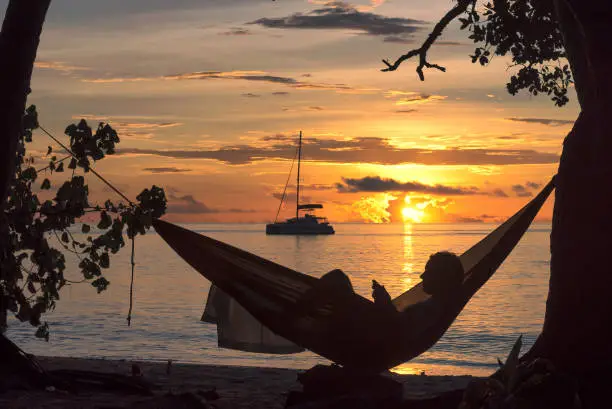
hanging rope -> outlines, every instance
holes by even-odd
[[[131,326],[131,317],[133,305],[133,294],[135,263],[135,236],[133,236],[131,240],[132,245],[131,252],[131,277],[129,295],[129,309],[127,319],[128,326]]]
[[[298,150],[296,147],[296,152],[293,159],[289,174],[285,185],[277,213],[274,220],[274,223],[276,223],[282,207],[284,200],[286,196],[286,192],[293,168],[295,163],[295,159],[296,159],[298,154]]]
[[[128,326],[131,326],[131,317],[133,306],[133,290],[135,271],[135,236],[132,236],[131,241],[131,278],[129,296],[129,309],[127,319]],[[133,207],[137,207],[129,198],[91,167],[89,167],[89,171],[93,174]],[[43,127],[39,125],[39,129],[42,131],[75,159],[79,159],[73,151],[55,137]],[[46,170],[46,168],[39,170],[40,171]],[[63,158],[60,162],[64,160],[68,158]]]

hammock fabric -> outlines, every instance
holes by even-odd
[[[460,256],[465,272],[463,283],[444,303],[440,314],[415,320],[414,313],[429,297],[420,283],[392,301],[397,311],[382,309],[371,301],[355,293],[343,291],[332,291],[324,286],[321,280],[298,272],[224,243],[161,220],[154,221],[154,227],[163,239],[190,265],[213,283],[212,292],[220,291],[209,300],[203,319],[217,323],[221,329],[228,328],[227,319],[237,315],[243,322],[260,323],[258,328],[252,325],[246,329],[252,336],[244,342],[232,342],[236,334],[220,332],[220,340],[232,348],[269,352],[277,347],[289,353],[308,349],[340,365],[361,370],[380,371],[394,367],[425,352],[440,339],[475,293],[494,273],[514,248],[528,228],[554,187],[551,180],[538,195],[508,220]],[[313,293],[318,295],[316,303],[303,303]]]

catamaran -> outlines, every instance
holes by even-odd
[[[286,185],[281,200],[275,221],[266,225],[266,234],[285,235],[327,235],[335,233],[334,229],[325,217],[316,216],[313,211],[324,208],[322,204],[300,204],[300,176],[302,145],[302,133],[300,130],[297,157],[298,162],[297,171],[296,210],[295,216],[283,222],[277,222],[278,215],[285,199]]]

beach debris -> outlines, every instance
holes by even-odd
[[[131,368],[131,372],[132,376],[142,376],[143,374],[141,367],[136,363],[132,363]]]
[[[515,343],[504,364],[498,359],[500,367],[497,373],[486,379],[477,379],[472,381],[465,390],[459,409],[535,409],[544,408],[567,409],[580,409],[581,405],[576,382],[570,377],[558,371],[550,361],[540,358],[523,362],[518,358],[522,344],[522,336],[520,336]]]
[[[330,407],[382,407],[393,407],[401,402],[403,395],[403,385],[387,376],[367,373],[361,373],[345,369],[337,365],[316,365],[316,366],[298,375],[298,380],[302,385],[303,391],[291,391],[287,397],[286,408]]]

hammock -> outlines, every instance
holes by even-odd
[[[242,323],[251,323],[241,335],[247,334],[243,343],[238,333],[221,333],[220,341],[232,348],[269,352],[277,347],[289,353],[308,349],[340,365],[358,369],[380,371],[394,367],[425,352],[440,339],[475,293],[494,273],[514,248],[528,228],[554,187],[552,180],[524,207],[480,241],[460,256],[465,272],[463,283],[445,302],[442,313],[427,321],[415,320],[411,311],[429,298],[420,283],[392,301],[398,313],[383,310],[367,299],[355,293],[322,291],[319,279],[298,272],[224,243],[161,220],[156,220],[153,225],[162,238],[190,265],[213,283],[212,296],[208,303],[203,319],[217,323],[221,329],[228,328],[227,319],[237,315]],[[314,292],[322,294],[317,303],[304,309],[303,299]],[[235,332],[240,332],[240,327],[233,326]]]

